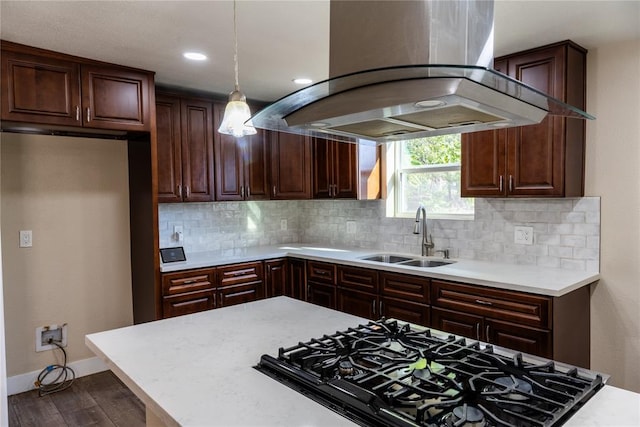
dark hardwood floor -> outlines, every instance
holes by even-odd
[[[110,371],[99,373],[82,377],[76,379],[70,388],[63,391],[39,397],[37,389],[8,397],[9,417],[9,427],[45,426],[49,427],[68,426],[72,427],[81,426],[124,426],[128,427],[145,426],[145,408],[141,401]]]

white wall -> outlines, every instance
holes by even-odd
[[[1,205],[2,247],[7,375],[11,377],[38,371],[57,360],[57,351],[35,352],[35,327],[51,324],[68,323],[68,353],[70,363],[94,357],[84,344],[85,334],[132,324],[127,148],[126,141],[27,135],[1,133]],[[33,230],[33,248],[18,248],[19,230]]]
[[[640,163],[640,40],[593,49],[588,54],[588,94],[587,103],[588,111],[596,115],[596,120],[587,124],[586,183],[586,194],[601,196],[601,279],[593,293],[591,301],[591,346],[592,368],[612,375],[612,384],[640,393]]]

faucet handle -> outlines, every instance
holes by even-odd
[[[448,259],[450,258],[450,254],[449,249],[445,249],[441,250],[437,250],[433,252],[436,253],[442,253],[444,259]]]

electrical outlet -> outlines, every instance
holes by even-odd
[[[356,221],[346,221],[346,233],[349,234],[355,234],[356,232]]]
[[[49,325],[36,328],[36,352],[38,352],[55,349],[57,346],[51,343],[53,340],[65,348],[67,344],[67,323],[60,325]]]
[[[516,226],[514,229],[514,243],[518,244],[531,245],[533,244],[533,227],[520,226]]]
[[[32,235],[32,230],[20,230],[19,233],[19,247],[24,248],[28,247],[32,247],[33,242]]]
[[[287,219],[281,219],[281,224],[280,222],[281,230],[287,230],[288,225],[287,223]]]

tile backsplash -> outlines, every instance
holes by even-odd
[[[414,218],[386,218],[385,201],[327,200],[306,200],[302,201],[264,201],[163,204],[159,206],[160,247],[183,245],[187,252],[220,250],[232,255],[235,249],[256,246],[306,242],[420,254],[420,236],[413,234]],[[428,219],[428,228],[437,249],[449,249],[452,258],[472,259],[519,264],[525,264],[593,272],[599,271],[600,218],[600,197],[568,199],[475,199],[475,220],[456,220]],[[534,236],[532,245],[514,244],[514,229],[517,225],[533,227]],[[179,243],[172,239],[174,225],[184,226],[184,241]]]

